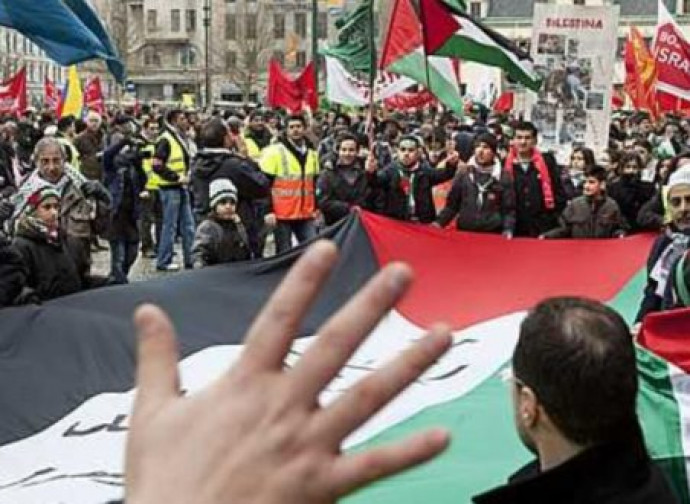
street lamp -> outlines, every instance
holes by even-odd
[[[205,44],[205,106],[208,107],[210,103],[211,99],[210,59],[210,35],[211,9],[210,0],[204,0],[203,13],[203,20]]]

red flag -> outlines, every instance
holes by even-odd
[[[436,98],[432,93],[425,89],[417,92],[402,92],[384,100],[385,106],[390,109],[401,109],[420,108],[436,103]]]
[[[493,111],[501,113],[509,113],[513,109],[514,105],[514,93],[509,91],[502,93],[495,102],[493,106]]]
[[[657,67],[653,57],[649,50],[641,33],[635,27],[631,27],[629,36],[625,46],[625,60],[626,76],[624,86],[626,92],[630,97],[634,108],[649,111],[653,118],[658,116],[658,110],[655,97],[655,87],[657,75]]]
[[[690,108],[690,50],[690,44],[685,38],[682,31],[664,5],[659,1],[659,16],[655,35],[654,52],[657,74],[656,88],[657,92],[657,100],[662,111],[676,111]]]
[[[46,76],[44,80],[44,104],[52,110],[57,111],[60,98],[60,93],[56,86],[54,82]]]
[[[105,105],[100,80],[97,76],[90,79],[86,84],[84,91],[84,103],[86,111],[92,110],[102,115],[105,113]]]
[[[4,82],[0,86],[0,114],[13,114],[18,115],[24,112],[27,107],[27,91],[26,68],[22,67],[15,75]]]
[[[293,79],[287,74],[282,69],[279,62],[272,58],[269,64],[269,73],[267,95],[267,102],[270,107],[281,107],[286,109],[292,113],[296,113],[302,111],[305,104],[314,110],[318,109],[318,97],[316,91],[316,78],[312,62],[308,65],[297,79]]]
[[[318,97],[316,81],[316,74],[313,60],[304,69],[295,82],[298,85],[302,95],[302,102],[308,106],[313,111],[318,110]]]

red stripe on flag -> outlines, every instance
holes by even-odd
[[[647,315],[645,319],[638,340],[639,344],[650,350],[659,356],[672,363],[686,372],[690,374],[690,309],[681,309]]]
[[[412,289],[397,307],[403,315],[420,326],[427,327],[437,321],[445,321],[458,330],[489,319],[531,308],[546,297],[564,295],[584,296],[602,301],[612,300],[644,265],[654,237],[650,235],[639,235],[624,239],[600,240],[551,240],[521,239],[507,240],[498,235],[446,231],[392,220],[363,211],[362,220],[380,265],[395,261],[405,261],[414,268],[416,280]]]

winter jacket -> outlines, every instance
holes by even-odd
[[[673,245],[673,241],[674,226],[672,225],[665,232],[656,239],[651,249],[647,262],[647,282],[644,291],[644,295],[636,317],[635,322],[641,322],[648,313],[656,312],[661,310],[665,300],[669,297],[671,281],[666,287],[663,292],[658,292],[658,282],[652,276],[653,271],[662,255],[668,247]]]
[[[607,194],[616,201],[623,215],[626,219],[631,227],[631,231],[637,231],[641,229],[638,219],[638,215],[643,205],[649,201],[654,195],[656,190],[653,184],[636,179],[621,178],[616,182],[610,184],[607,189]]]
[[[12,305],[21,292],[26,283],[26,271],[23,265],[22,256],[18,251],[2,233],[0,233],[0,308]]]
[[[104,150],[104,141],[102,133],[93,133],[88,130],[86,130],[76,137],[73,143],[79,152],[81,161],[80,168],[85,177],[92,180],[97,180],[101,181],[103,176],[103,170],[99,154]]]
[[[21,256],[26,280],[26,286],[32,289],[42,301],[48,300],[77,292],[82,289],[82,283],[75,262],[67,251],[63,242],[51,243],[42,235],[25,231],[18,231],[13,244]]]
[[[333,169],[323,170],[318,178],[316,191],[317,203],[327,225],[331,225],[349,214],[350,209],[355,206],[368,209],[370,205],[369,198],[372,193],[367,176],[362,167],[360,162],[356,161],[352,167],[337,166]]]
[[[667,222],[668,217],[667,215],[668,211],[663,199],[666,190],[662,189],[656,192],[656,194],[645,203],[641,207],[637,217],[637,224],[641,230],[648,230],[659,231]]]
[[[420,161],[416,169],[411,171],[398,162],[395,161],[386,167],[374,173],[368,173],[368,179],[372,188],[382,190],[385,203],[384,204],[382,213],[394,219],[430,223],[436,219],[436,212],[432,192],[433,186],[444,182],[454,177],[457,166],[449,165],[441,169],[434,169],[425,161]]]
[[[563,212],[559,220],[560,226],[544,234],[545,238],[571,238],[575,239],[598,238],[611,238],[623,236],[628,228],[627,223],[615,201],[607,197],[593,201],[589,196],[580,196],[571,201]]]
[[[515,224],[515,197],[512,179],[508,173],[503,170],[497,180],[491,173],[482,173],[471,167],[467,173],[459,174],[454,180],[447,199],[445,208],[440,212],[436,222],[442,227],[446,227],[457,214],[456,226],[458,230],[481,232],[513,232]]]
[[[643,447],[634,442],[624,443],[620,442],[592,447],[559,465],[544,472],[540,471],[538,462],[531,463],[511,477],[508,484],[473,498],[475,504],[649,504],[679,504],[663,472],[647,454]]]
[[[192,167],[190,187],[193,195],[194,206],[193,210],[197,222],[201,222],[211,211],[209,194],[210,184],[213,180],[224,178],[229,179],[236,186],[238,195],[237,212],[246,228],[252,251],[256,256],[260,254],[259,235],[264,223],[255,210],[255,203],[261,200],[270,198],[270,180],[259,168],[258,164],[253,160],[240,157],[226,149],[202,149],[197,155]]]
[[[565,207],[567,198],[561,182],[560,172],[553,156],[544,152],[543,157],[549,172],[555,204],[553,209],[547,209],[545,205],[541,179],[538,170],[531,162],[526,172],[516,161],[513,171],[513,176],[516,199],[516,225],[515,234],[519,236],[536,237],[558,226],[558,217]]]
[[[142,210],[142,204],[139,196],[145,189],[147,178],[142,165],[142,160],[135,146],[130,144],[129,140],[123,140],[110,147],[104,152],[104,183],[112,197],[111,224],[106,234],[109,240],[123,239],[129,241],[137,241],[139,237],[137,223]]]
[[[251,255],[245,229],[240,221],[222,221],[212,217],[203,221],[199,226],[196,232],[193,247],[193,258],[195,267],[203,267],[249,259]]]

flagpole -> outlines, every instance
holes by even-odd
[[[319,90],[319,72],[318,49],[318,0],[312,0],[311,11],[312,9],[312,37],[311,41],[312,49],[312,59],[314,64],[314,68],[316,85],[316,90],[317,97]]]
[[[376,81],[378,64],[377,57],[377,49],[375,44],[374,29],[374,0],[370,0],[368,8],[369,35],[370,59],[369,86],[369,149],[373,152],[375,138],[374,125],[375,103],[375,88],[374,88]]]

